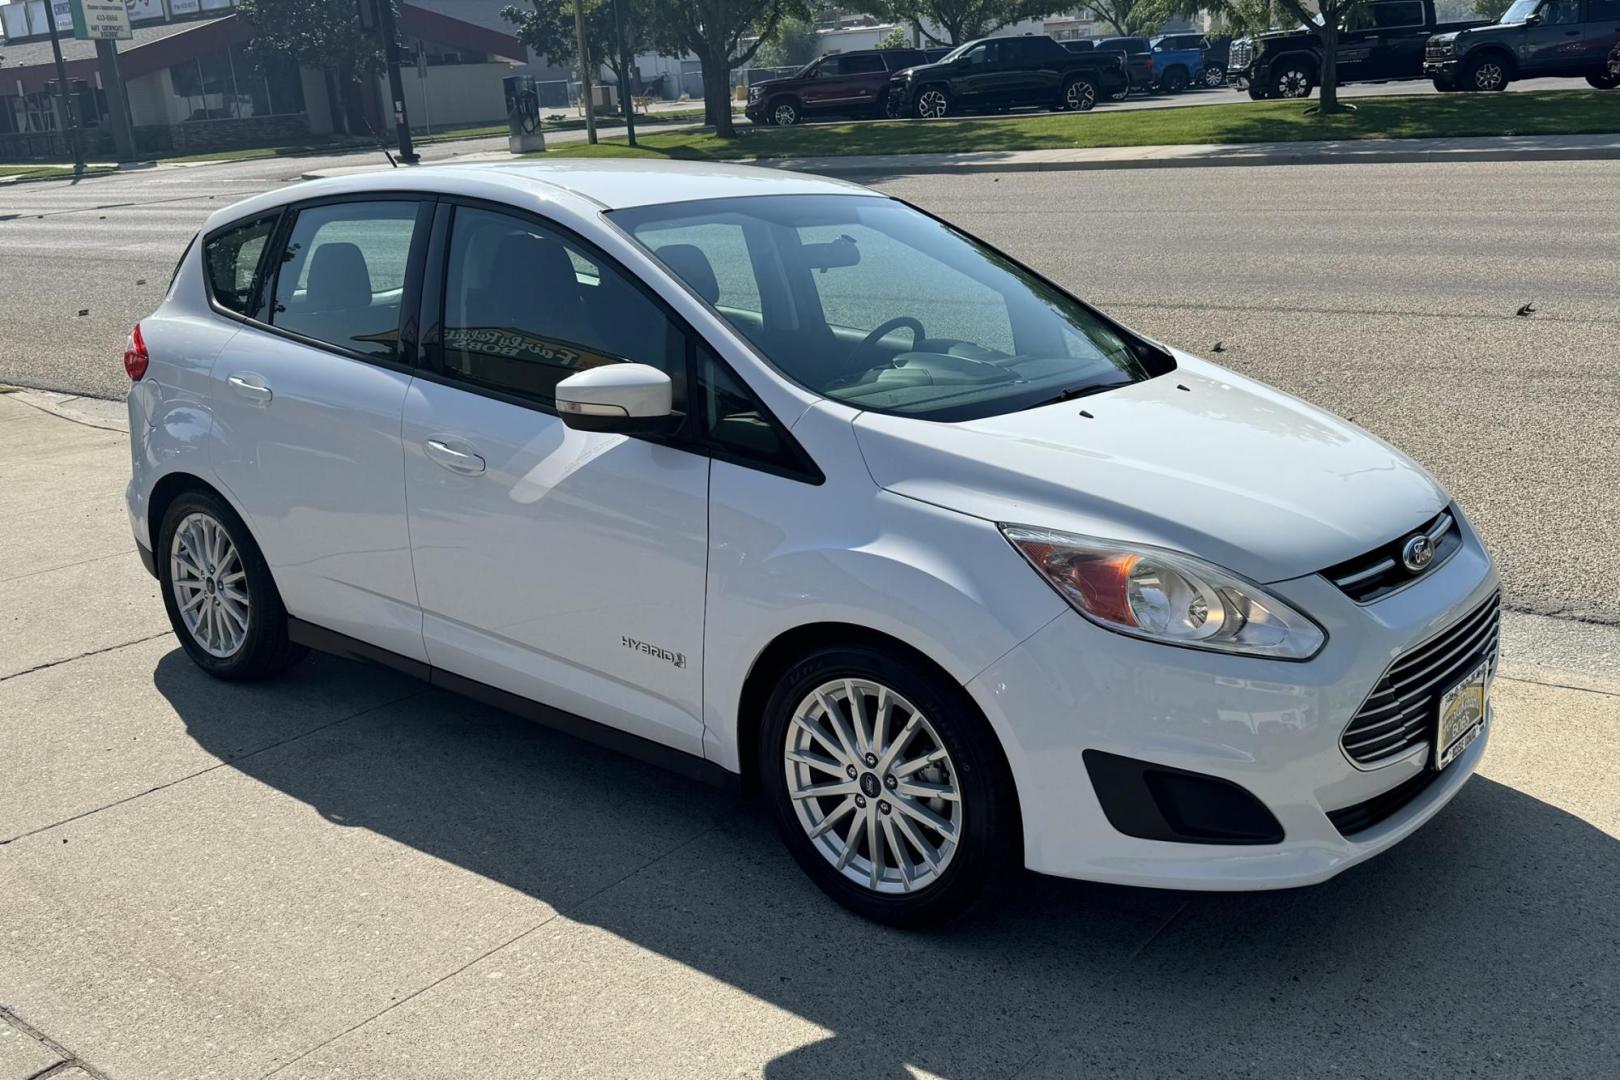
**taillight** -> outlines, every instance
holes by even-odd
[[[140,381],[146,372],[149,364],[149,354],[144,342],[138,322],[131,330],[127,342],[123,362],[125,371],[132,381]]]

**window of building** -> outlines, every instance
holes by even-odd
[[[656,304],[617,270],[556,232],[510,215],[459,207],[453,221],[446,275],[442,373],[475,386],[551,405],[559,380],[591,367],[626,361],[648,364],[666,371],[672,379],[678,409],[685,400],[685,338]]]
[[[377,360],[394,360],[397,356],[401,301],[420,206],[413,201],[348,202],[299,211],[276,276],[275,301],[269,318],[273,325]]]

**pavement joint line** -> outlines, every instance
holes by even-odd
[[[45,568],[8,577],[0,577],[0,584],[25,580],[29,578],[62,570],[77,567],[108,560],[122,558],[129,554],[126,548],[118,551],[73,562]]]
[[[38,835],[189,781],[230,765],[238,763],[350,721],[420,696],[430,688],[422,687],[403,695],[377,704],[246,752],[217,760],[214,764],[102,805],[0,841],[0,847]]]
[[[29,1075],[22,1080],[44,1080],[76,1068],[97,1080],[107,1080],[105,1074],[27,1022],[7,1007],[0,1005],[0,1024],[5,1024],[27,1037],[34,1040],[59,1056],[59,1060],[43,1069]]]
[[[1556,681],[1528,678],[1521,675],[1501,675],[1497,677],[1504,681],[1520,683],[1577,692],[1591,693],[1601,696],[1620,697],[1620,692],[1593,687],[1584,687]]]
[[[0,675],[0,683],[33,673],[94,656],[154,640],[172,633],[170,629],[143,637],[91,650],[72,656],[44,662],[10,674]]]
[[[559,918],[567,918],[579,911],[592,901],[708,836],[736,817],[740,803],[734,802],[730,811],[718,815],[709,825],[566,907],[557,907],[543,919],[504,942],[496,945],[449,972],[396,1000],[367,1017],[305,1049],[260,1076],[258,1080],[266,1080],[323,1048],[375,1021],[390,1012],[469,970],[486,959],[530,936]]]

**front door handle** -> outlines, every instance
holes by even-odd
[[[486,464],[484,459],[469,448],[458,447],[438,438],[429,438],[424,445],[427,456],[441,466],[451,471],[467,475],[478,475],[484,473]]]
[[[239,373],[229,376],[227,382],[238,394],[259,405],[268,405],[273,398],[273,392],[262,377],[251,373]]]

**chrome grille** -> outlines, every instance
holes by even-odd
[[[1242,69],[1248,67],[1252,59],[1253,53],[1252,43],[1243,39],[1236,39],[1229,46],[1228,69]]]
[[[1449,508],[1414,530],[1359,556],[1323,570],[1322,574],[1358,603],[1370,603],[1398,590],[1439,567],[1462,546],[1461,528]],[[1402,547],[1419,533],[1426,535],[1432,547],[1433,557],[1423,568],[1415,572],[1407,570],[1402,562]]]
[[[1493,675],[1498,658],[1500,607],[1500,594],[1494,594],[1451,627],[1397,657],[1341,735],[1341,745],[1350,758],[1361,765],[1375,765],[1429,742],[1439,698],[1482,661],[1489,661]]]

